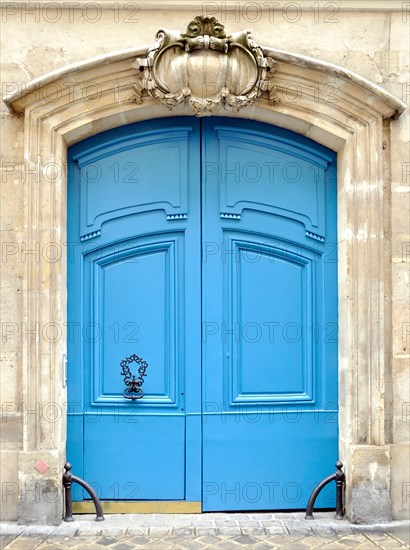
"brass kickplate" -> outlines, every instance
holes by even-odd
[[[202,513],[202,502],[172,501],[101,501],[104,514],[125,514],[136,513],[141,514],[164,513],[177,513],[181,514],[188,513]],[[93,514],[95,509],[92,501],[74,501],[72,504],[73,514]]]

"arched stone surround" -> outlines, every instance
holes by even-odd
[[[264,99],[236,113],[220,112],[225,116],[235,116],[263,121],[298,132],[336,151],[338,155],[339,347],[340,458],[345,464],[347,479],[346,503],[348,516],[354,521],[372,522],[391,518],[390,487],[390,401],[387,389],[391,384],[390,363],[387,359],[391,338],[390,313],[389,215],[389,127],[405,108],[403,103],[379,87],[342,68],[313,59],[265,47],[263,51],[279,63],[274,77],[279,101],[273,105]],[[24,117],[24,161],[32,170],[27,184],[24,209],[26,249],[50,247],[55,242],[64,253],[55,261],[27,262],[24,282],[24,321],[27,327],[38,326],[47,337],[28,339],[23,343],[23,402],[28,411],[49,409],[49,414],[28,414],[23,426],[23,447],[19,455],[19,480],[26,488],[26,497],[19,502],[19,521],[60,523],[62,515],[60,483],[65,454],[65,391],[62,358],[66,348],[66,269],[71,250],[66,238],[66,146],[105,130],[144,119],[193,114],[183,106],[170,111],[147,97],[140,106],[130,100],[136,76],[132,64],[136,57],[145,54],[146,47],[101,56],[53,72],[28,84],[24,91],[4,99],[12,111]],[[42,458],[51,468],[40,476],[33,467]],[[46,497],[33,507],[37,493],[29,493],[36,486]]]

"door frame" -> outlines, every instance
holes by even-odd
[[[380,519],[391,517],[390,484],[390,424],[387,386],[390,377],[389,362],[386,357],[391,339],[391,304],[384,295],[391,292],[389,285],[389,234],[390,138],[388,121],[397,118],[406,107],[402,102],[375,84],[344,68],[315,59],[265,47],[264,53],[278,61],[278,70],[275,74],[280,102],[272,104],[264,99],[238,113],[225,114],[273,124],[307,136],[338,153],[338,179],[339,393],[340,424],[339,439],[340,458],[345,464],[347,479],[346,505],[348,516],[358,522],[375,521],[371,505],[362,508],[363,501],[376,503]],[[35,169],[28,173],[24,209],[25,229],[23,238],[28,250],[41,249],[44,261],[27,263],[25,267],[23,317],[28,327],[41,327],[39,338],[27,338],[22,345],[22,401],[28,411],[53,404],[56,410],[52,422],[49,415],[29,415],[23,426],[23,448],[19,453],[19,481],[34,492],[40,476],[32,465],[42,458],[50,467],[41,480],[55,495],[60,493],[62,467],[65,459],[66,403],[64,356],[66,349],[66,269],[70,252],[66,237],[66,148],[70,145],[102,131],[127,123],[155,118],[193,115],[186,106],[180,105],[171,112],[148,98],[141,105],[129,100],[134,80],[133,62],[137,56],[145,55],[147,47],[102,56],[68,66],[33,81],[6,99],[7,106],[16,114],[25,114],[24,160]],[[62,498],[48,498],[45,505],[35,510],[30,501],[19,503],[19,519],[59,524],[62,516]],[[97,86],[102,92],[92,103],[85,98],[73,101],[67,81],[73,76],[78,87]],[[311,88],[319,89],[331,82],[337,86],[337,101],[317,101]],[[298,84],[301,93],[297,101],[290,101],[285,92],[288,81]],[[370,468],[373,462],[380,466],[375,470]],[[366,161],[371,153],[373,162]]]

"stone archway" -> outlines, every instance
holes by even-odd
[[[351,72],[331,64],[263,46],[262,52],[277,62],[275,80],[277,102],[273,103],[262,97],[239,112],[240,116],[273,124],[295,131],[338,152],[339,342],[340,457],[345,464],[347,479],[346,511],[353,521],[388,520],[391,514],[390,495],[390,455],[386,409],[385,385],[390,376],[385,347],[390,338],[389,301],[385,301],[388,241],[386,237],[386,184],[389,149],[389,119],[397,118],[406,107],[403,103],[379,87]],[[136,58],[146,55],[148,48],[126,50],[90,59],[53,72],[29,83],[24,90],[4,99],[12,112],[25,115],[25,160],[31,172],[25,200],[25,238],[29,250],[39,243],[40,249],[53,243],[63,251],[58,260],[27,264],[24,285],[24,316],[27,326],[38,326],[55,331],[59,336],[23,342],[23,401],[28,411],[50,403],[62,412],[54,422],[46,415],[29,415],[24,426],[24,441],[19,460],[20,482],[25,483],[27,495],[37,482],[47,496],[40,506],[33,506],[29,498],[19,503],[20,521],[60,523],[62,515],[62,500],[59,495],[62,469],[65,456],[65,386],[62,359],[66,349],[66,265],[70,258],[70,246],[66,238],[66,150],[69,145],[107,129],[150,118],[193,114],[185,102],[177,105],[172,112],[148,97],[139,105],[132,98],[137,73],[132,65]],[[33,467],[42,458],[51,467],[40,479]],[[237,112],[222,112],[229,116],[236,116]]]

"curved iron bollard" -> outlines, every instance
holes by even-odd
[[[322,480],[315,488],[311,494],[306,510],[305,520],[314,520],[313,510],[316,499],[322,489],[329,483],[334,480],[336,481],[336,512],[335,519],[343,519],[344,515],[344,495],[345,475],[342,470],[343,466],[342,462],[337,461],[335,465],[337,469],[335,473]]]
[[[68,461],[64,467],[65,471],[63,475],[63,484],[65,491],[65,511],[64,522],[70,522],[74,521],[72,514],[72,482],[78,483],[81,486],[88,492],[92,499],[96,510],[96,521],[104,521],[102,506],[95,492],[90,485],[80,478],[71,474],[70,469],[71,471],[72,466]]]

